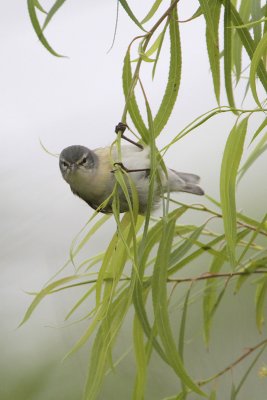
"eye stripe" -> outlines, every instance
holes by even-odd
[[[88,157],[84,156],[78,161],[78,164],[85,164],[87,162],[87,158]]]

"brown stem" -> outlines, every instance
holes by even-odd
[[[210,279],[217,278],[221,278],[225,277],[229,279],[236,276],[242,276],[258,274],[267,274],[267,270],[257,270],[255,271],[248,272],[244,272],[222,273],[213,273],[213,274],[208,272],[201,275],[200,276],[184,278],[167,278],[167,282],[170,283],[174,283],[178,284],[181,283],[192,282]],[[88,284],[93,284],[97,282],[97,279],[93,279],[85,281],[84,281],[69,285],[56,289],[50,292],[51,293],[55,293],[65,289]],[[118,281],[121,282],[129,281],[132,279],[129,277],[124,277],[126,278],[122,278]],[[107,282],[110,281],[112,282],[114,280],[111,278],[102,279]],[[150,278],[146,277],[143,282],[148,282]],[[82,275],[81,278],[82,280]]]
[[[203,211],[213,215],[216,217],[221,218],[223,218],[222,214],[212,210],[203,205],[199,204],[193,205],[187,205],[175,200],[171,199],[170,200],[171,202],[184,206],[185,206],[189,209],[195,210],[198,211]],[[238,220],[237,219],[237,224],[240,226],[247,228],[251,230],[256,231],[258,230],[258,228],[240,221]],[[267,232],[262,230],[257,231],[262,235],[267,236]]]
[[[232,277],[239,276],[244,276],[254,274],[266,274],[267,270],[258,270],[250,272],[239,271],[241,272],[223,273],[210,273],[208,272],[196,277],[180,278],[167,278],[167,282],[173,282],[177,283],[190,282],[217,278],[221,278],[225,277],[231,279]]]
[[[242,361],[253,352],[264,345],[267,345],[267,339],[265,339],[253,347],[250,348],[243,354],[228,366],[221,371],[215,375],[205,380],[197,382],[200,387],[212,381],[213,380],[218,378],[227,372],[231,370],[238,364]]]

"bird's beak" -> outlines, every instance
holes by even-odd
[[[75,163],[70,165],[70,170],[73,172],[75,172],[78,168],[77,164]]]

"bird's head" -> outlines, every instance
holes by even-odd
[[[83,173],[93,172],[97,166],[97,157],[95,153],[86,147],[78,145],[74,145],[63,149],[60,155],[59,160],[59,165],[63,178],[69,183],[78,175],[85,174]]]

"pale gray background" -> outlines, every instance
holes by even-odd
[[[116,1],[68,0],[46,31],[53,48],[68,57],[59,59],[50,55],[38,41],[30,22],[25,1],[1,0],[0,32],[1,42],[0,109],[1,164],[1,259],[1,352],[0,365],[3,382],[0,389],[1,399],[80,399],[86,373],[83,361],[87,359],[87,350],[61,364],[60,361],[77,338],[84,326],[62,328],[64,315],[73,301],[72,296],[57,295],[44,301],[27,324],[20,329],[16,329],[31,299],[24,291],[37,291],[66,261],[71,241],[92,214],[92,210],[72,195],[60,175],[57,159],[44,152],[39,143],[39,138],[50,152],[59,153],[63,147],[73,144],[82,144],[92,148],[109,144],[114,138],[114,127],[120,120],[124,105],[121,81],[123,56],[131,39],[141,33],[120,8],[116,42],[111,52],[106,54],[111,44],[115,23]],[[206,54],[203,21],[199,20],[181,26],[183,49],[183,78],[178,99],[171,120],[158,141],[158,147],[164,146],[187,124],[199,115],[216,106]],[[172,168],[199,173],[202,177],[202,184],[207,193],[219,198],[219,173],[224,143],[235,118],[228,113],[213,119],[174,146],[166,155],[166,160]],[[267,193],[266,182],[266,157],[264,154],[239,187],[239,207],[256,217],[263,215]],[[155,113],[163,92],[169,55],[166,48],[152,88],[148,67],[144,66],[143,82]],[[121,375],[125,388],[120,388],[121,380],[120,376],[110,377],[102,398],[103,400],[121,397],[130,391],[131,367],[126,363]],[[96,254],[110,238],[114,225],[111,221],[86,250],[88,255]],[[151,399],[160,399],[161,374],[156,368],[151,377]],[[197,7],[197,2],[181,1],[180,20],[190,17]],[[177,390],[175,377],[165,377],[167,391],[162,393],[169,396]],[[144,1],[134,1],[134,10],[141,19],[144,15]],[[233,344],[229,338],[229,356],[234,348],[240,354],[239,344],[243,337],[241,332]],[[258,340],[254,325],[246,343],[252,344]],[[264,390],[264,383],[255,377],[255,387]],[[181,199],[191,202],[196,200],[192,197],[182,195]],[[53,1],[42,1],[47,10]],[[116,391],[110,392],[114,378],[116,383]],[[250,295],[249,306],[253,310],[253,299]],[[250,130],[257,124],[254,117]],[[201,327],[195,326],[197,330],[201,338]],[[226,342],[222,354],[227,353]],[[230,361],[226,356],[223,366]],[[154,2],[148,1],[147,9]]]

